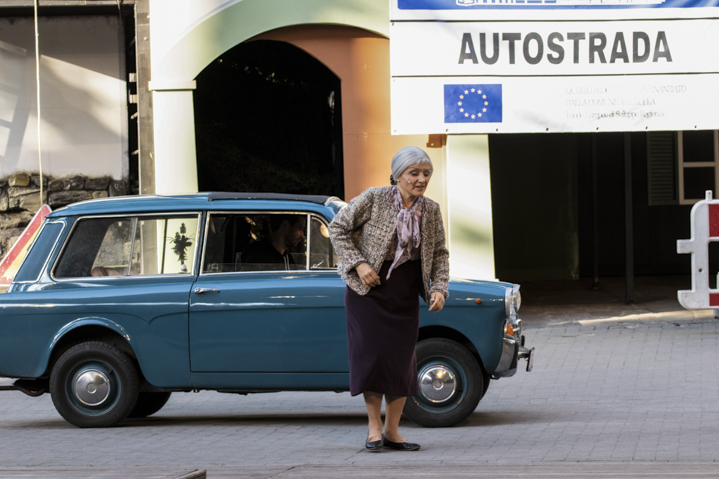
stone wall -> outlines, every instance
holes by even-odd
[[[111,196],[119,196],[127,194],[127,183],[106,177],[95,178],[91,177],[77,176],[61,178],[43,177],[43,197],[40,199],[40,175],[21,173],[17,173],[0,179],[0,260],[5,256],[42,204],[48,204],[53,210],[76,202]]]

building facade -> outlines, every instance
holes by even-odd
[[[49,155],[46,174],[60,178],[82,173],[126,182],[146,194],[172,194],[212,189],[336,194],[348,201],[369,186],[388,185],[392,154],[407,145],[424,147],[436,167],[427,195],[440,203],[448,235],[452,274],[459,277],[524,281],[626,274],[627,229],[631,231],[636,274],[688,274],[689,257],[675,255],[676,239],[688,237],[690,205],[716,184],[718,152],[716,131],[683,132],[394,135],[390,119],[390,24],[388,0],[124,0],[117,13],[97,12],[88,29],[76,24],[78,12],[40,19],[41,37],[49,38],[56,22],[74,34],[52,43],[75,60],[54,60],[49,49],[41,62],[42,93],[60,105],[53,137],[47,140]],[[26,30],[33,24],[27,16],[13,24],[0,16],[0,51],[19,65],[13,71],[26,73],[2,80],[5,85],[20,84],[27,99],[34,95],[31,55],[33,37],[26,32],[21,43],[2,32]],[[23,143],[18,143],[17,129],[7,128],[6,145],[26,145],[3,156],[2,174],[6,177],[19,170],[33,172],[32,102],[28,102]],[[6,99],[3,116],[23,117]]]

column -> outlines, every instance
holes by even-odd
[[[450,263],[450,276],[461,278],[495,280],[490,174],[488,140],[488,135],[448,135],[446,168],[447,185]]]
[[[198,187],[193,99],[194,81],[182,81],[162,82],[150,81],[150,88],[153,92],[154,123],[155,173],[155,193],[161,195],[191,193],[197,193]]]

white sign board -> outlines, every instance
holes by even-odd
[[[688,2],[651,0],[640,3],[603,1],[559,0],[503,0],[392,0],[390,39],[392,87],[392,130],[394,134],[448,133],[570,132],[719,129],[719,89],[712,87],[719,78],[719,56],[712,53],[719,45],[719,20],[705,17],[719,14],[718,6],[681,6]],[[585,21],[612,17],[626,20]]]

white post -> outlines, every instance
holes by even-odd
[[[491,194],[488,141],[488,135],[447,135],[447,171],[448,211],[450,262],[450,276],[461,278],[495,280]]]
[[[198,189],[193,98],[194,81],[180,82],[158,82],[150,81],[150,89],[153,93],[154,131],[155,165],[155,192],[160,195],[169,194],[196,193]]]

